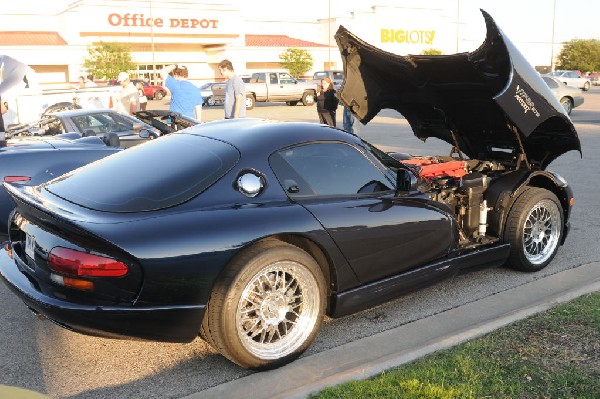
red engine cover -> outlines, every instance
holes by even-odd
[[[424,178],[430,178],[440,176],[447,176],[459,178],[467,174],[466,165],[466,161],[453,161],[442,163],[437,163],[436,159],[426,158],[414,158],[416,159],[404,160],[402,162],[420,167],[420,176]]]

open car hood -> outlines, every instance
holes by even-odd
[[[343,59],[344,81],[338,94],[340,99],[362,123],[366,124],[384,108],[395,109],[407,119],[417,137],[425,141],[429,137],[436,137],[449,143],[472,159],[505,160],[525,155],[528,162],[543,169],[553,160],[562,154],[571,150],[582,151],[578,135],[568,115],[539,75],[498,27],[489,14],[481,10],[487,26],[487,35],[483,44],[474,52],[435,56],[415,55],[401,56],[386,52],[363,41],[340,25],[335,37]]]

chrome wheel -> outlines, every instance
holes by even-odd
[[[242,345],[246,350],[256,357],[267,360],[272,359],[278,359],[294,352],[305,343],[314,330],[315,326],[320,320],[320,292],[318,282],[310,271],[301,264],[291,261],[280,261],[269,265],[263,268],[251,279],[244,289],[237,306],[237,332]]]
[[[523,248],[525,256],[529,262],[535,265],[541,264],[547,261],[553,255],[558,244],[561,231],[561,217],[559,209],[555,202],[546,199],[539,202],[534,206],[526,217],[523,232]]]

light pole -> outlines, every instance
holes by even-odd
[[[460,52],[459,51],[459,35],[460,17],[459,19],[460,13],[460,0],[457,0],[457,5],[456,24],[456,53]]]
[[[553,3],[552,33],[551,38],[551,55],[550,72],[554,71],[554,51],[555,31],[556,10],[556,0],[554,0]]]
[[[151,79],[151,83],[153,84],[157,84],[156,80],[155,63],[155,54],[154,33],[154,28],[153,30],[154,23],[152,5],[152,0],[149,0],[150,6],[150,18],[152,22],[150,25],[151,41],[152,66]]]
[[[331,69],[331,0],[328,0],[328,68],[326,69]]]

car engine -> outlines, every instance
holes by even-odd
[[[484,194],[492,180],[504,174],[507,170],[505,166],[498,162],[473,160],[457,160],[451,157],[435,156],[437,157],[420,157],[402,160],[403,164],[412,169],[419,178],[418,190],[431,200],[446,204],[453,211],[460,229],[460,246],[469,247],[483,245],[498,241],[498,238],[486,235],[487,227],[487,214],[490,209],[484,198]]]

